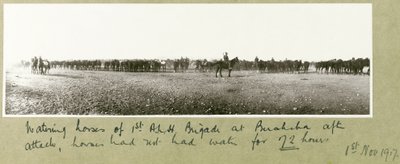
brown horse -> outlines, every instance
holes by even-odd
[[[48,60],[44,60],[43,62],[44,74],[49,74],[49,73],[51,66],[49,61]]]
[[[228,69],[229,73],[228,71],[228,77],[230,77],[233,66],[237,63],[239,63],[239,61],[238,57],[235,57],[235,58],[229,61],[223,61],[221,60],[214,63],[214,65],[216,68],[216,77],[218,77],[218,71],[220,75],[220,77],[222,77],[222,69]]]
[[[38,59],[35,57],[31,59],[31,73],[35,74],[38,73],[39,73],[38,68]]]
[[[39,59],[38,64],[38,72],[41,74],[48,74],[51,66],[49,61],[47,60],[43,60]]]

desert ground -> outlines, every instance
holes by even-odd
[[[232,71],[232,77],[228,78],[226,69],[223,73],[224,78],[216,78],[214,73],[189,72],[185,73],[139,72],[80,71],[76,70],[52,69],[48,75],[31,74],[29,69],[7,69],[5,77],[6,94],[5,101],[5,114],[10,115],[236,115],[247,115],[251,114],[268,115],[294,114],[303,115],[338,115],[369,114],[370,108],[370,76],[362,75],[306,73],[259,73],[255,71]]]

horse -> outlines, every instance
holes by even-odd
[[[207,67],[207,60],[203,59],[205,60],[196,60],[195,63],[195,73],[196,71],[200,72],[204,72],[205,70],[206,65]]]
[[[161,68],[163,72],[166,72],[166,61],[163,60],[159,63],[161,64]]]
[[[44,60],[43,62],[44,74],[48,73],[46,74],[48,74],[50,70],[50,68],[51,66],[49,61],[48,60]]]
[[[37,67],[40,74],[44,74],[43,68],[44,66],[43,60],[40,58],[39,58],[37,63]]]
[[[228,77],[230,77],[233,66],[237,63],[239,63],[239,61],[238,57],[235,57],[235,58],[229,61],[221,61],[223,60],[218,61],[213,65],[216,66],[216,77],[218,77],[218,71],[220,75],[221,78],[222,76],[222,69],[228,69],[229,73],[228,71]]]
[[[181,64],[179,63],[183,62],[179,59],[175,59],[173,63],[174,72],[176,73],[179,69]]]
[[[206,59],[202,60],[198,60],[194,61],[195,67],[195,73],[196,71],[201,72],[205,72],[209,70],[207,70],[210,63],[208,63]]]
[[[201,60],[196,60],[195,63],[195,72],[198,71],[200,72],[201,64],[202,64]]]
[[[179,68],[180,68],[182,72],[186,72],[188,69],[190,62],[188,58],[187,57],[185,58],[180,57],[182,58],[179,60]]]
[[[32,58],[31,61],[32,61],[31,64],[32,62],[31,69],[31,73],[35,74],[38,73],[38,66],[37,68],[38,64],[38,59],[36,58]]]
[[[201,65],[201,68],[203,72],[209,72],[212,66],[210,65],[213,64],[209,62],[205,59],[204,59]]]
[[[303,68],[303,72],[305,73],[306,71],[307,73],[310,65],[311,64],[307,61],[305,61],[302,66]]]
[[[262,60],[256,60],[258,61],[254,63],[256,64],[254,64],[256,69],[257,69],[257,71],[261,73],[264,72],[265,72],[265,71],[267,67],[267,62]]]
[[[37,63],[38,70],[40,74],[44,74],[49,73],[50,67],[50,62],[47,60],[43,60],[39,59],[38,64]]]
[[[152,60],[148,62],[150,62],[150,70],[153,72],[159,72],[159,71],[161,67],[161,62],[160,62],[156,60]]]

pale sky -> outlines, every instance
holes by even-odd
[[[220,59],[225,51],[229,53],[230,59],[236,56],[240,59],[253,60],[256,56],[264,60],[270,60],[273,56],[275,60],[298,59],[312,61],[327,60],[336,58],[347,59],[354,57],[372,57],[372,4],[366,4],[4,4],[4,54],[6,64],[23,59],[28,60],[34,56],[39,56],[51,60],[84,59],[171,59],[183,57],[188,57],[192,59]]]

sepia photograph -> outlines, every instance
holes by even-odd
[[[4,4],[3,69],[3,116],[170,116],[244,116],[372,116],[372,4],[181,4],[21,4]]]

